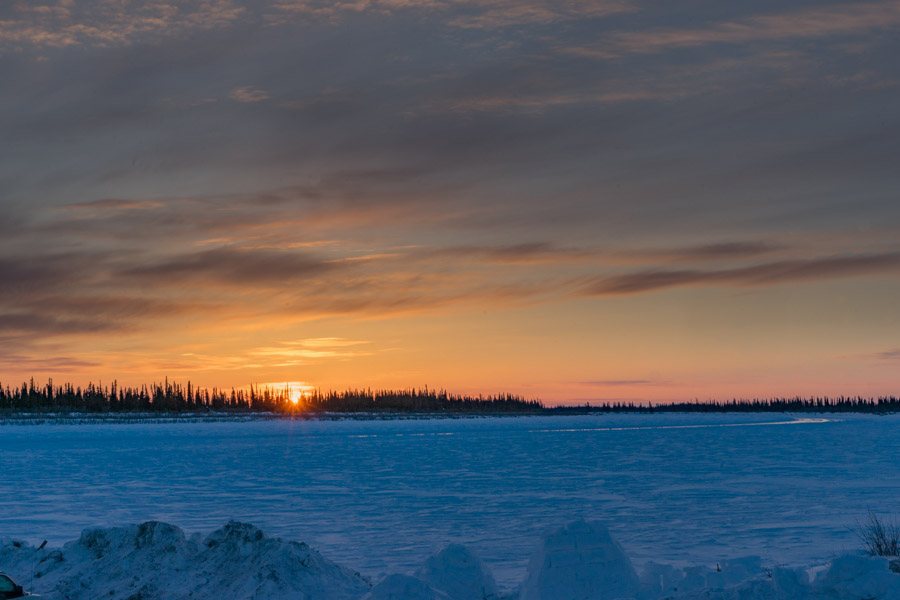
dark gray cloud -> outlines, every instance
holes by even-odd
[[[583,293],[590,295],[618,295],[650,292],[675,287],[709,285],[756,286],[804,282],[865,275],[892,273],[900,271],[900,252],[879,253],[779,261],[744,267],[715,270],[682,269],[678,270],[647,270],[609,277],[601,277],[592,281],[583,288]]]
[[[80,318],[60,318],[52,314],[29,311],[27,312],[0,313],[0,334],[15,334],[60,335],[107,332],[118,329],[116,325],[101,318],[92,317]]]
[[[48,292],[59,290],[75,283],[90,285],[94,282],[104,258],[103,254],[94,252],[65,254],[61,253],[44,254],[26,250],[21,252],[9,251],[0,260],[0,280],[3,284],[4,290],[3,297],[16,299],[23,295]]]
[[[723,242],[678,248],[660,252],[658,256],[682,260],[714,260],[744,258],[750,258],[783,250],[784,246],[758,241],[740,241],[736,242]],[[645,253],[652,256],[652,251]]]
[[[160,207],[160,203],[150,200],[141,200],[109,198],[95,200],[68,204],[66,208],[74,211],[111,212],[126,210],[147,210]]]
[[[180,298],[154,297],[114,276],[115,265],[133,261],[142,262],[142,255],[126,251],[103,252],[95,250],[48,254],[29,251],[29,247],[39,245],[44,236],[25,229],[18,245],[7,249],[6,254],[0,261],[0,278],[5,292],[0,296],[0,334],[24,335],[27,343],[47,337],[87,335],[99,335],[111,332],[133,330],[155,317],[175,318],[189,312],[202,310],[208,312],[215,310],[214,303]]]
[[[211,250],[182,255],[149,264],[127,268],[118,272],[117,276],[155,285],[185,286],[197,281],[213,281],[224,285],[245,286],[257,284],[278,285],[291,285],[338,268],[334,263],[304,253],[296,252],[219,248]]]
[[[418,252],[412,252],[406,255],[426,259],[440,259],[445,258],[466,260],[471,259],[492,263],[507,264],[528,264],[551,263],[580,262],[601,257],[604,253],[595,249],[560,247],[548,242],[527,242],[517,244],[494,246],[456,246],[452,247],[428,249]]]
[[[83,319],[89,317],[102,323],[111,328],[126,328],[125,324],[152,318],[167,317],[175,317],[193,312],[204,312],[208,314],[216,310],[216,302],[210,301],[176,300],[139,295],[139,290],[133,290],[129,296],[128,290],[122,290],[121,280],[114,280],[111,286],[102,288],[102,292],[90,293],[89,286],[77,295],[65,290],[57,290],[56,294],[30,298],[29,307],[33,310],[63,318]]]
[[[563,247],[550,242],[525,242],[516,244],[489,246],[454,246],[442,248],[424,249],[418,248],[402,256],[407,257],[416,257],[428,259],[448,258],[465,260],[469,259],[502,264],[581,263],[587,262],[617,264],[622,262],[656,264],[670,262],[683,262],[730,261],[755,258],[788,250],[784,245],[759,241],[738,241],[734,242],[723,242],[650,250],[622,250],[610,248],[586,247]]]
[[[659,27],[637,32],[616,32],[603,45],[585,53],[600,58],[611,58],[625,54],[652,54],[673,49],[691,48],[709,45],[742,44],[788,40],[793,42],[809,39],[865,35],[881,30],[897,28],[900,23],[900,8],[892,0],[871,1],[850,4],[826,3],[822,6],[800,7],[785,7],[774,13],[743,16],[735,19],[721,19],[700,27],[685,27],[681,28]]]
[[[18,353],[9,353],[0,351],[0,369],[16,369],[38,373],[49,373],[79,371],[99,367],[99,363],[67,356],[34,356]]]

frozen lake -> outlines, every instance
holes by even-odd
[[[210,532],[231,518],[251,522],[272,534],[310,543],[327,557],[375,578],[386,572],[412,572],[432,552],[455,540],[475,549],[493,569],[500,583],[509,587],[520,581],[530,553],[544,531],[581,517],[604,520],[634,559],[701,564],[753,553],[781,564],[809,564],[859,546],[851,529],[871,509],[888,516],[900,509],[900,416],[836,415],[799,419],[781,414],[665,414],[585,417],[540,417],[374,421],[276,421],[109,425],[21,425],[0,427],[0,465],[5,489],[0,498],[0,537],[59,543],[72,539],[84,528],[164,519],[189,531]]]

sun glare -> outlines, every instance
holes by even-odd
[[[311,397],[316,387],[302,381],[284,381],[280,382],[270,382],[261,384],[257,387],[270,390],[277,393],[282,391],[292,406],[296,406],[301,405],[302,401]]]

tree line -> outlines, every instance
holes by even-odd
[[[540,402],[509,394],[482,396],[458,395],[442,390],[423,389],[389,390],[354,389],[339,392],[317,390],[297,396],[289,389],[253,386],[243,389],[200,388],[189,382],[182,384],[168,381],[142,386],[121,386],[116,382],[106,385],[92,383],[82,387],[69,384],[55,385],[52,380],[38,386],[33,379],[16,387],[0,386],[0,412],[166,413],[201,413],[205,412],[298,414],[303,413],[366,413],[371,412],[400,413],[539,413],[545,409]]]
[[[706,401],[696,400],[684,402],[658,403],[644,403],[622,402],[578,405],[574,406],[553,407],[544,410],[558,414],[578,414],[628,412],[652,413],[657,412],[680,412],[703,413],[730,412],[798,412],[893,413],[900,412],[900,397],[890,396],[874,397],[848,396],[826,397],[798,397],[789,398],[735,399],[724,401]]]
[[[841,396],[837,397],[804,397],[661,403],[612,402],[572,406],[547,407],[542,402],[511,394],[480,396],[450,394],[444,390],[423,389],[387,390],[357,389],[324,392],[317,390],[297,396],[288,389],[252,386],[242,389],[200,388],[189,382],[182,384],[168,381],[140,386],[89,384],[83,387],[70,384],[55,385],[52,380],[39,385],[33,379],[15,387],[0,385],[0,412],[144,413],[263,413],[286,414],[363,413],[536,414],[558,415],[575,414],[682,412],[704,413],[721,412],[835,412],[884,413],[900,412],[900,398],[892,396],[874,398]]]

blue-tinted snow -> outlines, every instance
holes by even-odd
[[[160,519],[193,531],[210,532],[232,518],[253,523],[270,533],[308,542],[330,558],[375,578],[387,572],[414,572],[427,556],[453,542],[463,543],[486,559],[501,585],[512,586],[522,580],[532,547],[547,529],[581,518],[604,521],[638,566],[649,560],[687,564],[712,564],[724,558],[756,554],[775,564],[813,564],[859,546],[851,528],[870,509],[890,515],[900,494],[900,416],[834,415],[788,424],[792,417],[779,414],[658,415],[369,421],[276,421],[156,424],[0,426],[0,463],[4,492],[0,496],[0,537],[59,543],[78,536],[80,529]]]

